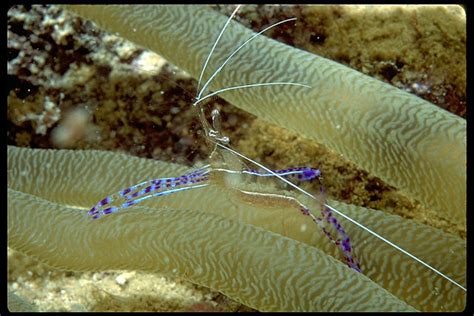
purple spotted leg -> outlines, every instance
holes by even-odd
[[[146,181],[129,187],[107,197],[98,202],[88,213],[94,220],[101,217],[118,211],[136,204],[144,200],[154,197],[197,188],[208,185],[201,183],[208,180],[209,166],[205,166],[199,169],[194,170],[176,178],[163,178]],[[112,203],[120,203],[120,205],[112,205]]]

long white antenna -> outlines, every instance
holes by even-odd
[[[251,41],[258,36],[269,29],[274,27],[280,24],[295,20],[297,19],[295,18],[290,18],[273,24],[252,36],[235,50],[234,51],[224,62],[213,74],[208,80],[205,84],[202,89],[199,93],[196,100],[200,100],[201,96],[204,92],[205,90],[212,80],[222,69],[230,60],[236,53]]]
[[[312,87],[304,84],[289,82],[269,82],[267,83],[258,83],[242,85],[229,87],[224,88],[211,93],[199,99],[194,103],[195,105],[201,102],[206,99],[223,92],[231,90],[235,90],[239,89],[257,87],[265,86],[280,85],[290,85],[308,88]]]
[[[463,290],[467,292],[467,289],[449,277],[438,270],[410,253],[402,248],[363,225],[329,205],[325,202],[324,205],[341,216],[383,241],[406,255],[420,263],[434,272],[457,286]],[[277,177],[289,185],[294,188],[313,199],[318,200],[315,196],[299,187],[271,170],[263,165],[230,148],[219,143],[211,139],[216,145],[221,147],[236,155],[253,163],[261,168]]]
[[[233,12],[226,22],[220,33],[213,46],[209,54],[208,55],[206,60],[204,64],[201,72],[199,78],[197,86],[197,93],[199,93],[199,87],[204,73],[208,63],[220,39],[228,25],[236,13],[239,9],[241,5],[238,5]]]

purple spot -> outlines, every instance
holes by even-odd
[[[147,186],[149,187],[145,188],[144,192],[147,193],[149,193],[150,192],[152,187],[151,186]]]
[[[100,206],[103,206],[109,203],[109,197],[107,197],[105,198],[99,202]]]
[[[347,238],[343,240],[342,245],[344,249],[344,251],[349,252],[351,252],[351,248],[349,238]]]
[[[133,198],[138,196],[139,194],[139,192],[134,192],[136,193],[133,193],[131,197]]]
[[[111,208],[113,207],[109,208],[103,210],[103,214],[107,215],[108,214],[112,213],[113,212],[115,208]]]
[[[161,183],[161,180],[157,179],[158,180],[154,180],[153,183],[153,184],[158,185]]]
[[[300,209],[303,214],[305,215],[309,215],[309,210],[307,208],[301,207],[301,209]]]
[[[129,188],[126,189],[121,192],[122,195],[125,195],[129,193],[130,191],[131,193],[131,189]]]
[[[316,176],[315,172],[311,169],[305,169],[303,172],[303,178],[306,180],[310,180],[314,178],[315,176],[316,178]]]

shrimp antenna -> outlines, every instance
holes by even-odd
[[[213,79],[232,58],[234,55],[255,38],[264,32],[280,24],[291,21],[296,20],[296,18],[291,18],[273,24],[252,36],[248,39],[229,55],[225,61],[221,65],[211,76],[206,82],[201,90],[199,92],[199,86],[209,61],[217,45],[229,23],[240,7],[239,4],[234,10],[230,17],[227,20],[209,53],[204,64],[198,80],[198,92],[196,100],[193,104],[195,107],[204,100],[225,91],[241,89],[246,88],[266,86],[277,85],[290,85],[311,88],[310,86],[298,83],[288,82],[279,82],[257,83],[235,86],[224,88],[214,92],[202,98],[204,92]],[[213,132],[213,130],[205,118],[203,107],[199,107],[197,113],[203,126],[206,136]]]
[[[255,34],[251,37],[248,39],[229,55],[228,57],[221,65],[211,76],[204,85],[203,87],[199,93],[196,97],[197,101],[195,104],[201,99],[202,94],[203,94],[210,83],[214,78],[222,69],[232,58],[238,52],[250,42],[258,36],[268,30],[276,26],[287,22],[296,20],[296,18],[291,18],[273,24],[269,26],[261,31]],[[209,56],[208,60],[211,57]],[[227,22],[226,25],[224,26],[227,26]]]
[[[208,55],[206,60],[204,64],[198,80],[197,89],[196,94],[198,94],[201,81],[209,61],[219,41],[228,25],[233,18],[236,13],[239,9],[241,5],[238,5],[234,10],[231,15],[226,22],[215,42],[209,54]]]
[[[227,88],[220,89],[205,96],[196,101],[195,104],[197,104],[203,101],[208,98],[210,98],[218,94],[226,91],[233,90],[248,88],[265,86],[280,85],[290,85],[308,88],[312,88],[311,86],[303,84],[290,82],[268,82],[266,83],[256,83],[243,85],[227,87]]]

